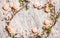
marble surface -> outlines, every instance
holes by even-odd
[[[21,35],[23,32],[24,38],[28,38],[29,33],[33,27],[38,27],[40,32],[42,32],[43,21],[49,17],[49,13],[45,13],[43,10],[42,8],[42,10],[38,10],[34,8],[33,7],[32,5],[34,4],[32,3],[39,2],[39,4],[43,6],[47,1],[48,0],[29,0],[31,1],[30,4],[30,9],[29,10],[25,10],[25,8],[18,12],[13,18],[10,23],[10,24],[13,28],[15,33],[19,33],[18,36],[18,38],[21,38],[20,34]],[[0,0],[0,38],[10,38],[6,30],[5,29],[6,23],[4,19],[5,16],[7,16],[2,14],[4,13],[8,13],[9,16],[9,13],[13,13],[8,11],[11,11],[10,9],[7,11],[4,11],[2,8],[3,5],[8,4],[11,6],[15,5],[19,6],[19,4],[18,0],[10,0],[10,2],[7,2],[7,0]],[[58,18],[58,21],[52,29],[51,33],[48,38],[60,38],[60,20]],[[56,6],[56,10],[59,11],[60,5],[60,0],[51,0],[57,2]],[[27,33],[26,31],[27,29]],[[3,21],[2,22],[2,20],[3,20]],[[27,34],[27,35],[26,36],[26,34]]]

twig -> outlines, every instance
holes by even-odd
[[[12,20],[15,15],[25,7],[23,5],[22,8],[21,8],[17,11],[14,13],[13,11],[14,15],[13,14],[10,20]]]

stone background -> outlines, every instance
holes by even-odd
[[[30,4],[30,9],[26,11],[25,8],[16,14],[12,20],[11,20],[10,24],[13,28],[15,32],[16,33],[20,33],[16,36],[18,36],[18,38],[22,38],[20,36],[22,33],[24,36],[24,38],[28,38],[29,33],[33,27],[38,27],[40,32],[42,32],[43,21],[49,17],[49,12],[48,14],[43,11],[43,8],[42,10],[38,10],[34,8],[33,7],[32,5],[34,4],[32,3],[39,2],[39,4],[43,6],[47,1],[48,0],[29,0],[31,1]],[[19,6],[19,4],[18,0],[10,0],[10,2],[7,2],[7,0],[0,0],[0,38],[10,38],[6,30],[5,29],[6,23],[4,19],[5,15],[2,14],[4,13],[11,13],[11,10],[9,9],[8,11],[4,11],[2,8],[3,5],[8,4],[11,6],[15,5]],[[60,19],[59,21],[60,18],[59,18],[57,23],[56,24],[52,29],[52,31],[49,37],[47,38],[60,38]],[[56,6],[56,11],[59,11],[60,5],[60,0],[51,0],[54,1],[57,3]],[[8,15],[9,15],[10,14],[8,14]],[[3,21],[2,22],[2,20],[3,20]],[[27,32],[26,31],[27,29]],[[27,37],[26,35],[27,34]],[[10,12],[9,12],[9,11],[10,11]]]

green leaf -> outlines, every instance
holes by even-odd
[[[58,18],[60,17],[60,13],[57,13],[59,14],[55,17]]]
[[[19,0],[19,3],[21,3],[25,0]]]
[[[47,30],[47,33],[50,33],[51,32],[51,28],[50,26]]]
[[[16,38],[14,37],[18,34],[17,33],[13,35],[11,35],[11,38]]]
[[[13,36],[12,34],[11,38],[15,38],[14,34]]]
[[[56,18],[55,16],[56,15],[52,13],[51,12],[50,17],[52,20]]]
[[[9,22],[5,22],[7,23],[8,26],[9,24]]]
[[[30,7],[28,4],[26,7],[26,9],[27,11]]]

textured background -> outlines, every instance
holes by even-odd
[[[15,32],[15,33],[19,33],[17,36],[21,38],[20,36],[23,32],[24,37],[27,38],[28,38],[29,33],[33,27],[38,27],[40,32],[42,32],[43,21],[49,17],[49,12],[48,14],[46,13],[42,10],[38,10],[34,8],[33,7],[32,5],[34,4],[32,3],[39,2],[39,4],[43,6],[47,1],[48,0],[29,0],[31,1],[30,4],[30,9],[26,11],[25,8],[15,15],[13,19],[11,20],[10,24],[13,28]],[[2,14],[4,13],[11,13],[11,10],[9,9],[8,11],[4,11],[2,8],[3,5],[5,4],[9,4],[11,6],[15,5],[19,6],[19,4],[18,0],[11,0],[11,2],[7,2],[7,0],[0,0],[0,38],[9,38],[9,36],[6,30],[5,29],[6,23],[4,19],[5,15]],[[56,24],[52,29],[52,31],[49,37],[47,38],[60,38],[60,20],[58,18],[58,22]],[[60,0],[51,0],[54,1],[57,3],[56,6],[56,11],[59,11],[60,5]],[[10,14],[8,14],[8,15],[9,15]],[[4,21],[1,21],[2,20]],[[26,31],[27,29],[27,32]],[[27,34],[27,37],[26,35]],[[9,12],[9,11],[10,11],[10,12]]]

